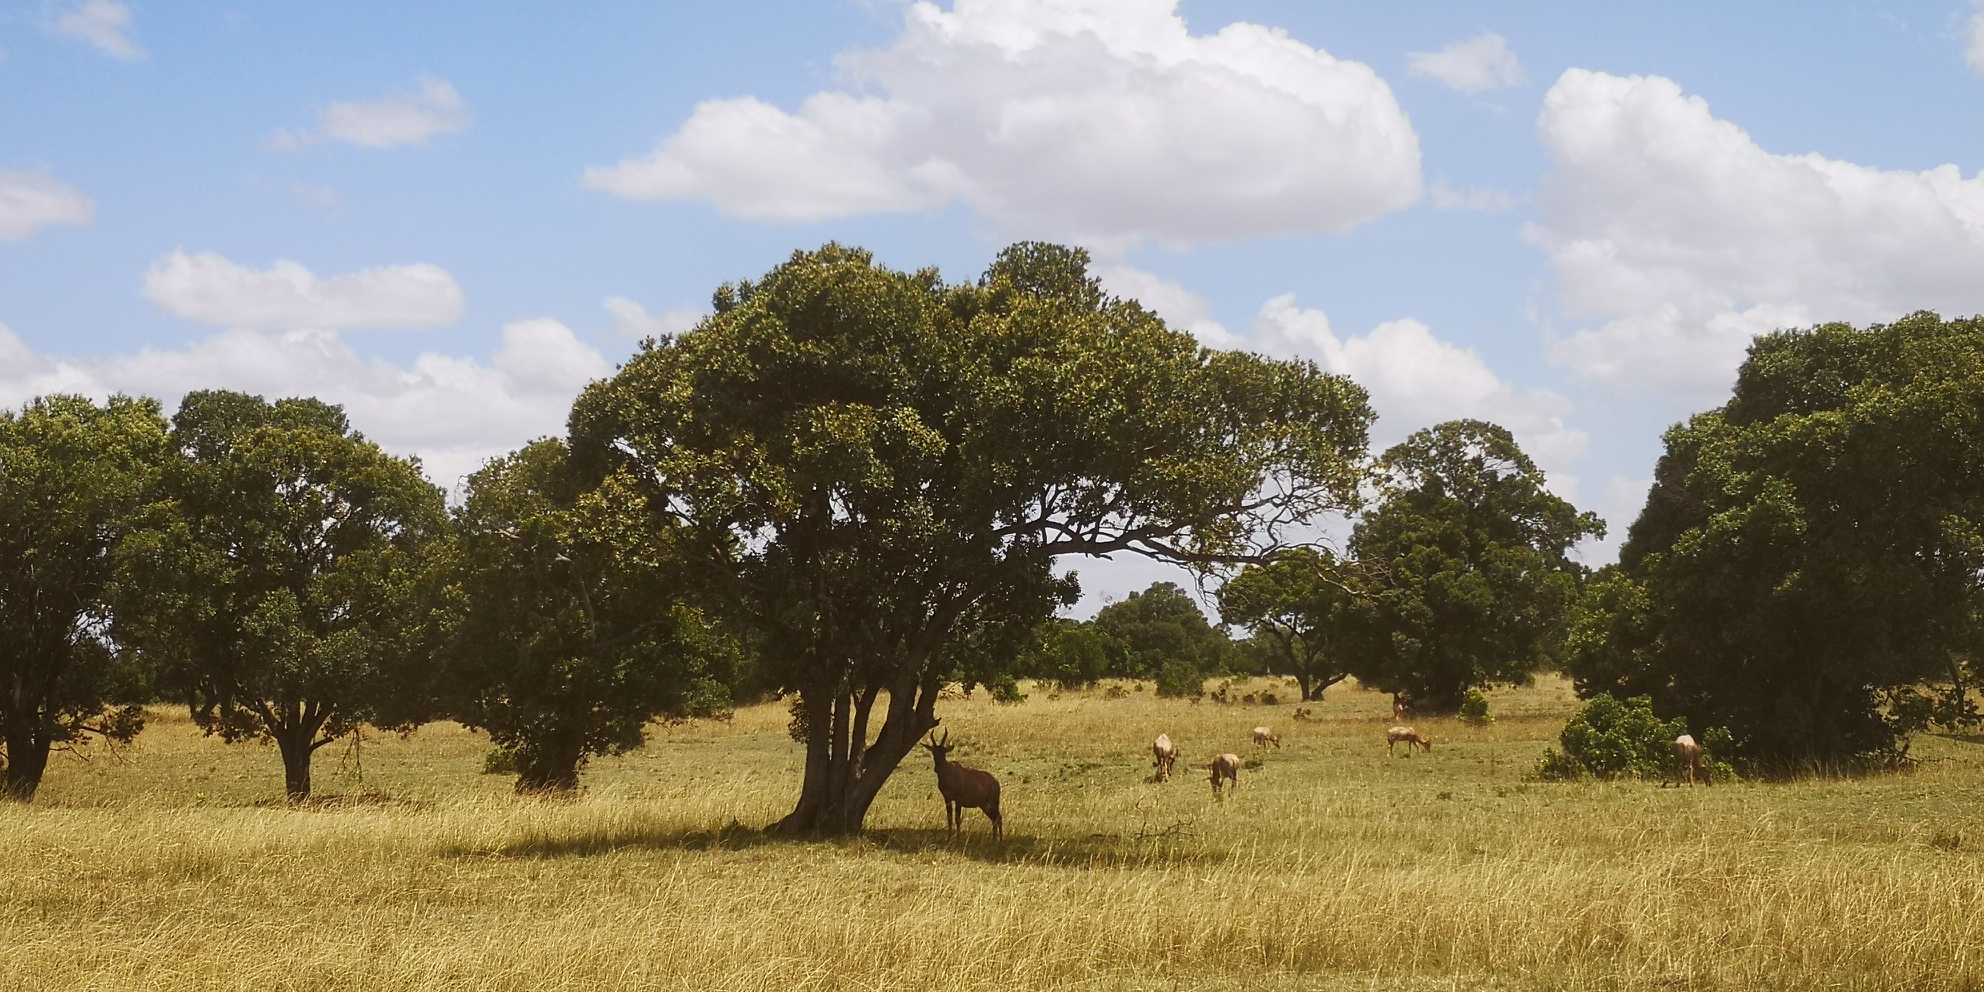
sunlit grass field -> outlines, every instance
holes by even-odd
[[[1280,706],[1158,701],[1146,690],[1051,695],[1038,686],[1017,706],[968,698],[939,708],[964,763],[996,772],[1004,784],[1007,841],[995,845],[975,810],[962,841],[947,840],[933,773],[920,752],[887,787],[859,841],[800,843],[767,840],[760,831],[795,799],[802,755],[779,703],[741,709],[732,721],[658,727],[646,750],[592,763],[574,800],[517,798],[507,777],[480,774],[487,740],[448,724],[321,750],[315,802],[285,806],[273,748],[219,743],[163,708],[133,745],[57,758],[33,807],[0,806],[0,989],[303,990],[942,989],[1971,988],[1984,982],[1984,746],[1934,737],[1918,742],[1916,769],[1882,777],[1694,788],[1524,782],[1575,702],[1561,681],[1491,694],[1497,721],[1486,728],[1422,719],[1437,741],[1431,755],[1386,757],[1389,697],[1340,685],[1301,722],[1283,686]],[[1265,722],[1284,738],[1218,802],[1197,765],[1221,749],[1255,757],[1248,732]],[[1171,783],[1149,783],[1148,740],[1165,730],[1185,754]]]

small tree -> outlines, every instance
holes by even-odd
[[[1336,575],[1337,561],[1326,551],[1307,547],[1288,549],[1267,565],[1248,565],[1222,587],[1218,596],[1223,622],[1250,630],[1266,648],[1270,674],[1296,677],[1303,702],[1320,700],[1327,689],[1350,675],[1346,653],[1352,596],[1343,580]]]
[[[78,396],[54,396],[32,402],[19,412],[0,410],[0,741],[6,748],[4,791],[9,798],[28,802],[38,789],[51,748],[88,733],[126,741],[142,726],[143,681],[109,637],[114,570],[122,539],[140,519],[165,451],[165,424],[154,401],[114,397],[102,407]]]
[[[1356,525],[1348,546],[1368,579],[1369,594],[1355,597],[1353,608],[1359,641],[1354,672],[1369,687],[1405,694],[1417,709],[1455,713],[1469,687],[1527,680],[1540,663],[1558,648],[1565,608],[1575,594],[1584,569],[1567,556],[1579,539],[1604,533],[1603,522],[1547,491],[1542,474],[1504,428],[1480,421],[1462,419],[1417,432],[1382,458],[1382,502]]]
[[[1175,583],[1161,581],[1099,610],[1091,625],[1101,638],[1110,662],[1109,675],[1125,678],[1154,678],[1167,667],[1180,664],[1194,669],[1200,679],[1224,671],[1235,648],[1225,631],[1213,626],[1191,596]]]
[[[469,478],[466,500],[457,512],[453,559],[448,572],[455,611],[442,683],[450,712],[466,726],[487,730],[497,745],[514,755],[518,791],[575,788],[579,766],[590,756],[621,752],[642,745],[647,725],[656,717],[709,715],[727,706],[736,651],[688,601],[692,584],[678,530],[655,529],[641,492],[616,473],[595,486],[582,488],[569,470],[564,442],[544,439],[489,464]]]
[[[200,727],[231,742],[258,737],[274,740],[282,756],[286,792],[292,799],[309,796],[312,754],[358,723],[405,724],[429,715],[422,687],[426,660],[415,641],[416,597],[424,550],[445,524],[442,496],[412,461],[392,457],[350,429],[342,409],[311,399],[265,400],[238,392],[207,391],[188,394],[174,418],[161,491],[171,502],[152,528],[134,534],[118,629],[144,653],[162,689],[184,700]]]

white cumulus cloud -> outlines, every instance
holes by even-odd
[[[1504,87],[1519,86],[1526,82],[1526,77],[1515,55],[1501,36],[1489,31],[1474,38],[1454,43],[1436,52],[1408,54],[1408,70],[1412,75],[1432,77],[1460,92],[1472,94]]]
[[[58,181],[45,171],[19,171],[0,168],[0,241],[21,240],[33,235],[40,227],[51,224],[89,224],[94,216],[94,202],[77,190]]]
[[[15,407],[35,396],[68,391],[101,398],[113,392],[160,397],[168,415],[187,391],[208,388],[236,389],[269,397],[312,396],[344,406],[356,428],[394,453],[420,456],[431,480],[451,488],[488,458],[508,451],[538,436],[561,434],[573,399],[588,382],[612,374],[612,364],[558,321],[534,318],[504,326],[501,346],[488,362],[428,353],[403,366],[361,356],[334,332],[226,330],[182,350],[144,350],[92,360],[41,355],[0,324],[0,407]]]
[[[603,306],[614,318],[614,329],[617,334],[628,339],[665,338],[690,330],[706,315],[706,311],[695,307],[678,307],[651,315],[641,303],[622,297],[612,296],[603,300]]]
[[[417,92],[394,94],[374,100],[333,103],[321,110],[316,128],[300,131],[278,130],[269,143],[276,150],[295,150],[309,144],[330,141],[341,141],[370,148],[387,148],[409,144],[424,144],[436,135],[461,131],[473,122],[466,104],[448,81],[427,77],[416,78]]]
[[[1707,103],[1664,77],[1622,77],[1573,68],[1548,93],[1538,127],[1556,168],[1537,194],[1544,220],[1524,233],[1550,256],[1568,317],[1598,321],[1554,342],[1554,356],[1583,378],[1695,397],[1724,391],[1752,335],[1774,329],[1838,320],[1860,323],[1892,319],[1921,308],[1968,315],[1984,308],[1984,175],[1966,179],[1954,164],[1921,171],[1885,171],[1812,154],[1776,155],[1761,148],[1737,124],[1714,118]]]
[[[1381,447],[1398,442],[1413,431],[1458,418],[1484,419],[1509,429],[1524,449],[1548,474],[1553,488],[1568,499],[1576,496],[1576,480],[1568,470],[1585,452],[1588,435],[1565,424],[1571,405],[1566,398],[1544,389],[1520,389],[1501,380],[1475,352],[1438,339],[1424,323],[1410,319],[1386,322],[1364,336],[1338,337],[1324,311],[1299,307],[1293,294],[1282,295],[1264,303],[1253,325],[1254,344],[1267,354],[1309,358],[1330,372],[1346,375],[1367,389],[1380,419],[1373,432],[1374,445]]]
[[[866,213],[927,210],[962,201],[1005,232],[1120,245],[1147,238],[1180,245],[1288,232],[1344,229],[1410,204],[1420,197],[1419,140],[1388,86],[1365,64],[1335,58],[1275,28],[1236,22],[1211,35],[1191,35],[1171,0],[958,0],[949,12],[928,1],[907,6],[903,32],[890,49],[845,53],[838,62],[856,89],[815,92],[792,113],[750,97],[708,100],[650,152],[585,172],[588,186],[637,200],[706,199],[733,216],[757,221],[804,222]]]
[[[255,270],[208,252],[192,254],[176,249],[157,260],[145,274],[145,295],[161,308],[180,317],[216,326],[265,329],[278,328],[342,329],[436,327],[455,322],[465,306],[462,291],[449,272],[430,264],[379,267],[321,279],[297,262],[279,259],[267,270]]]
[[[50,31],[90,43],[115,58],[130,60],[142,58],[143,53],[127,33],[132,19],[131,11],[125,4],[108,0],[86,0],[64,10],[45,24]]]

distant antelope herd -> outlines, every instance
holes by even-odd
[[[947,760],[951,737],[947,729],[940,741],[933,730],[922,746],[932,753],[939,789],[945,801],[947,830],[955,834],[963,830],[964,809],[982,809],[990,821],[995,841],[1003,837],[999,782],[994,775]],[[1413,710],[1395,694],[1392,713],[1396,723],[1386,731],[1387,756],[1395,756],[1397,744],[1405,743],[1408,758],[1416,748],[1431,753],[1433,740],[1404,722]],[[1226,791],[1236,791],[1243,761],[1237,753],[1219,752],[1209,762],[1190,767],[1207,770],[1215,797],[1223,797]],[[1690,785],[1708,779],[1700,744],[1689,734],[1681,734],[1672,744],[1675,766]],[[1150,744],[1154,770],[1149,782],[1168,782],[1181,751],[1168,733],[1159,733]],[[1267,725],[1253,727],[1252,741],[1257,750],[1280,749],[1283,739]]]

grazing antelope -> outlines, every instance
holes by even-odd
[[[1233,789],[1237,790],[1238,773],[1242,763],[1238,755],[1230,753],[1222,753],[1215,756],[1209,765],[1211,784],[1216,797],[1220,795],[1222,778],[1230,783]]]
[[[1152,747],[1156,772],[1153,777],[1155,781],[1167,781],[1178,756],[1178,751],[1166,733],[1160,733],[1154,740]]]
[[[963,809],[978,808],[984,811],[991,822],[994,840],[1002,839],[1003,834],[1000,807],[1000,786],[997,778],[987,772],[969,768],[947,760],[949,734],[947,729],[942,741],[937,740],[934,733],[921,745],[932,753],[940,792],[946,801],[947,831],[960,833],[963,829]]]
[[[1421,734],[1410,726],[1394,726],[1387,731],[1388,757],[1395,754],[1395,745],[1400,742],[1408,743],[1407,757],[1411,756],[1414,746],[1418,746],[1430,753],[1431,747],[1430,738]]]
[[[1264,748],[1271,744],[1276,749],[1280,749],[1280,737],[1265,726],[1258,726],[1253,729],[1253,743],[1258,748]]]
[[[1699,769],[1703,782],[1709,782],[1702,760],[1702,748],[1690,734],[1682,734],[1675,739],[1672,746],[1674,756],[1682,767],[1688,785],[1693,787]]]

